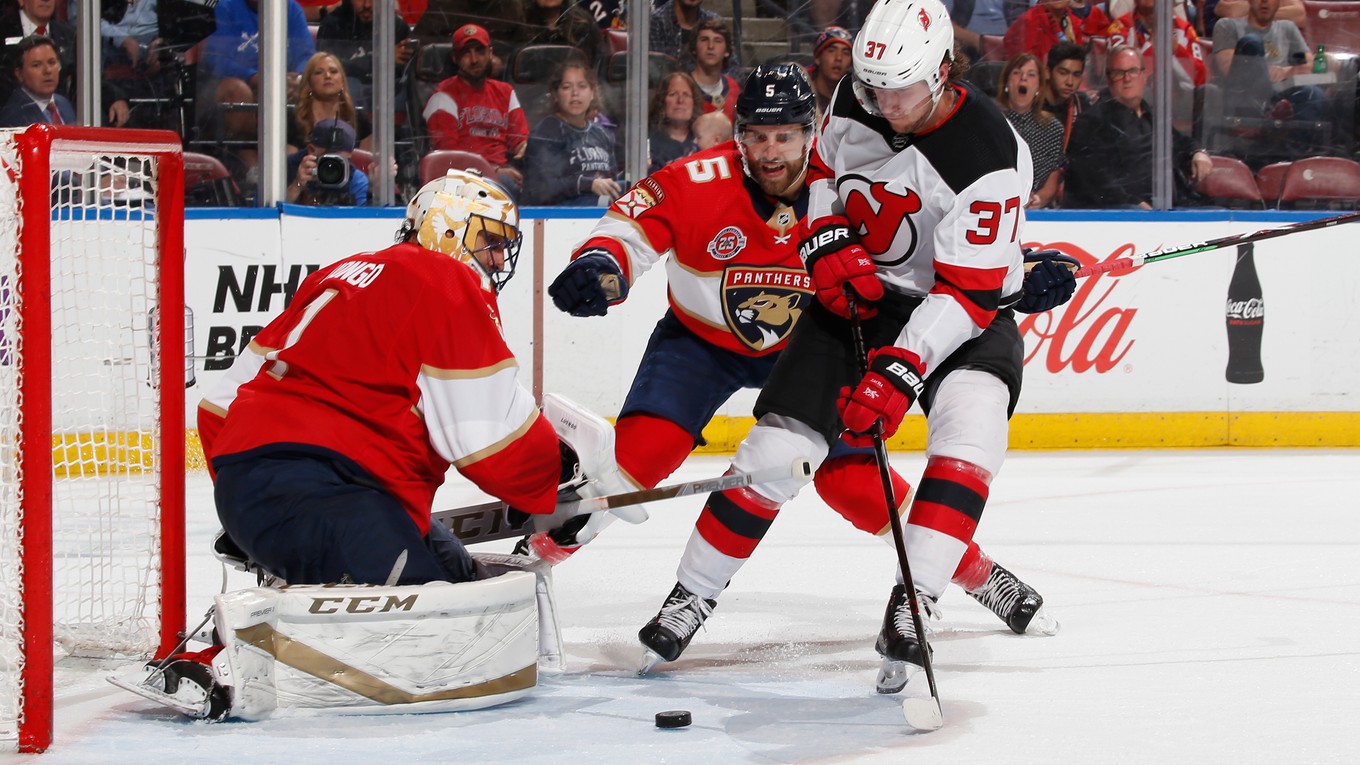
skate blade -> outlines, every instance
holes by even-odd
[[[923,668],[910,662],[892,660],[885,657],[880,668],[876,682],[876,691],[881,694],[892,694],[900,692],[914,677],[923,672]]]
[[[1034,615],[1026,628],[1026,634],[1034,634],[1046,636],[1055,636],[1060,630],[1060,623],[1048,613],[1046,607],[1041,607]]]
[[[926,698],[910,697],[903,700],[902,705],[902,713],[907,724],[915,730],[926,732],[937,730],[943,725],[943,717],[941,708],[937,700],[932,697]]]
[[[637,671],[637,676],[644,676],[650,673],[653,668],[664,661],[662,656],[648,648],[644,648],[644,653],[639,667]]]
[[[148,684],[154,680],[158,680],[157,673],[153,673],[145,678],[136,682],[116,675],[111,675],[106,678],[111,684],[169,708],[195,719],[203,719],[207,717],[206,710],[208,702],[206,691],[192,682],[182,681],[176,694],[169,694]]]

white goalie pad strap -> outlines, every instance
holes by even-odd
[[[541,672],[559,673],[565,671],[565,654],[555,602],[552,579],[552,567],[535,558],[521,555],[486,553],[471,553],[474,560],[492,576],[504,571],[529,571],[535,575],[535,595],[538,611],[538,667]]]
[[[592,498],[635,491],[644,488],[627,480],[618,468],[615,455],[615,429],[604,419],[567,398],[555,393],[548,393],[543,396],[543,413],[552,425],[559,438],[571,446],[579,459],[582,471],[589,480],[578,492],[582,498]],[[641,523],[649,517],[647,506],[639,504],[626,507],[610,508],[610,512],[631,523]]]
[[[437,583],[415,586],[295,586],[284,589],[254,588],[216,596],[216,625],[225,645],[214,661],[214,675],[231,690],[233,718],[256,719],[281,709],[322,709],[337,713],[405,713],[483,708],[520,698],[536,685],[539,631],[535,576],[531,572],[515,571],[489,579],[457,584]]]

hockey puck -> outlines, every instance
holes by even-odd
[[[690,725],[692,721],[692,717],[690,712],[686,710],[674,710],[655,713],[655,724],[657,728],[670,729],[686,727]]]

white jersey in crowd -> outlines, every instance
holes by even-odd
[[[880,276],[889,290],[923,299],[895,344],[918,354],[928,373],[964,342],[981,334],[998,311],[1019,295],[1023,279],[1021,237],[1032,176],[1031,152],[992,101],[976,91],[956,86],[957,100],[948,117],[934,128],[918,134],[897,134],[884,118],[871,115],[857,102],[847,77],[838,88],[816,138],[809,175],[811,197],[807,219],[812,232],[826,216],[844,216],[878,266]]]

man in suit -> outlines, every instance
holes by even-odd
[[[57,0],[16,0],[14,6],[0,14],[0,42],[4,45],[5,67],[15,65],[20,54],[19,46],[28,36],[39,35],[48,38],[56,48],[62,72],[57,92],[68,101],[75,97],[76,53],[76,31],[70,23],[56,18]],[[101,96],[108,126],[122,126],[128,121],[130,106],[120,88],[105,81]],[[4,102],[18,85],[5,68],[0,66],[0,103]]]
[[[56,124],[76,124],[76,114],[69,100],[57,92],[62,70],[58,49],[54,41],[46,36],[34,34],[26,37],[13,48],[17,56],[13,75],[18,84],[0,110],[0,127],[19,127],[41,122]]]

